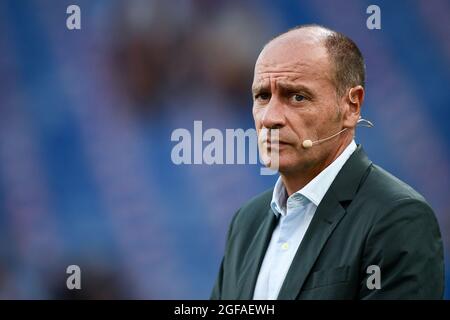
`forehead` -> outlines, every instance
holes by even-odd
[[[324,81],[331,80],[331,71],[329,59],[326,49],[322,44],[322,42],[309,39],[288,38],[286,39],[275,39],[264,48],[259,56],[255,65],[254,80],[253,85],[261,85],[270,79],[283,80],[294,82],[302,80],[311,82],[314,81]]]

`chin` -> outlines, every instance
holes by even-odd
[[[279,162],[278,171],[281,173],[287,173],[295,171],[298,169],[298,163],[292,159],[280,157]]]
[[[271,168],[280,172],[281,173],[286,173],[298,171],[299,167],[301,167],[301,160],[297,154],[291,150],[286,149],[280,149],[279,152],[278,164],[277,168],[273,168],[274,163],[270,160],[268,162],[265,162],[267,167]],[[270,148],[268,151],[269,155],[270,153]]]
[[[289,174],[303,172],[309,168],[315,163],[309,159],[290,156],[291,157],[284,157],[280,156],[279,163],[279,169],[278,171],[283,174]]]

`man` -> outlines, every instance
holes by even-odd
[[[280,176],[274,188],[248,201],[234,216],[229,229],[225,253],[211,299],[441,299],[443,295],[444,271],[441,235],[433,211],[424,198],[409,186],[374,164],[368,159],[361,145],[356,145],[353,139],[365,93],[364,84],[365,74],[363,57],[355,44],[346,36],[320,26],[310,25],[295,28],[275,38],[264,47],[256,62],[252,89],[254,99],[253,114],[257,131],[267,130],[269,139],[276,129],[279,136],[278,141],[261,140],[258,147],[268,152],[275,149],[279,155],[278,165]]]

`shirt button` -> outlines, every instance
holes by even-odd
[[[286,242],[282,244],[281,247],[283,250],[287,250],[289,248],[289,244]]]

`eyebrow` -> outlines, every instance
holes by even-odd
[[[253,85],[252,88],[252,92],[254,93],[268,91],[270,86],[271,85],[266,85],[259,83],[261,84]]]
[[[313,96],[314,94],[311,89],[301,84],[297,84],[290,82],[282,81],[278,81],[277,84],[277,88],[282,91],[287,92],[304,92],[309,95]],[[270,91],[270,85],[261,83],[256,85],[252,86],[252,92],[255,93],[265,92]]]

